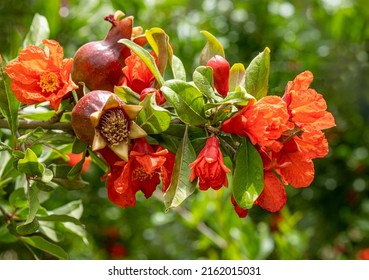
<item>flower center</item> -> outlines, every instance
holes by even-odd
[[[97,128],[102,136],[103,136],[109,145],[116,145],[124,141],[128,142],[129,128],[129,122],[121,109],[110,109],[101,116],[99,124]]]
[[[58,75],[52,72],[48,72],[46,73],[45,73],[40,76],[40,80],[38,83],[38,84],[42,90],[42,92],[54,92],[60,88],[59,78]]]
[[[155,174],[155,172],[149,173],[151,174],[146,173],[146,172],[143,167],[137,167],[133,172],[133,180],[138,180],[142,182],[143,181],[147,180],[151,180],[152,178]]]

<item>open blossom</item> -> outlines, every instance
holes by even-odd
[[[268,211],[275,212],[281,209],[286,202],[286,193],[284,189],[284,185],[290,185],[296,188],[308,187],[313,181],[315,173],[313,159],[318,158],[322,158],[328,154],[328,143],[322,130],[334,126],[335,124],[332,114],[326,111],[327,108],[326,103],[322,96],[309,87],[313,79],[312,72],[306,71],[297,76],[294,81],[288,82],[283,99],[286,103],[290,117],[289,121],[294,125],[293,129],[285,131],[280,139],[283,147],[278,151],[266,151],[260,148],[259,152],[263,160],[264,172],[264,187],[263,191],[255,203]]]
[[[305,131],[313,131],[326,129],[335,126],[334,118],[332,114],[326,111],[327,105],[322,95],[318,93],[313,89],[309,87],[313,79],[313,75],[309,70],[297,75],[293,81],[288,82],[285,91],[283,99],[287,104],[291,119],[292,122]]]
[[[62,48],[59,43],[53,40],[42,40],[43,44],[48,48],[48,53],[42,48],[38,46],[28,46],[19,53],[18,59],[10,62],[4,69],[12,80],[10,86],[17,99],[24,104],[31,105],[46,101],[50,101],[50,106],[55,110],[57,110],[62,99],[68,96],[71,91],[78,88],[71,79],[70,75],[73,63],[73,59],[63,59],[64,54]]]
[[[163,166],[166,161],[168,152],[166,149],[162,149],[155,152],[143,137],[135,140],[128,162],[122,161],[116,162],[112,167],[107,186],[108,190],[108,196],[110,200],[121,207],[134,206],[136,202],[135,196],[138,191],[142,191],[147,199],[150,197],[160,182],[160,173]]]
[[[229,63],[226,59],[221,56],[217,55],[213,57],[207,62],[207,66],[210,66],[213,70],[213,76],[214,86],[218,93],[225,97],[228,94],[229,88],[230,64]]]
[[[133,52],[130,53],[132,54],[125,59],[125,66],[122,71],[124,76],[122,81],[122,85],[127,86],[135,92],[140,94],[145,88],[150,88],[155,80],[154,76],[150,70],[138,55]]]
[[[249,104],[223,123],[221,128],[224,132],[236,134],[240,136],[248,137],[254,146],[257,144],[262,147],[265,147],[272,150],[279,151],[282,147],[282,143],[278,141],[284,131],[288,130],[293,128],[293,124],[289,122],[289,116],[286,104],[280,97],[274,96],[267,96],[255,102],[255,100],[251,100]]]
[[[200,153],[195,161],[188,166],[192,169],[190,176],[190,181],[194,181],[196,177],[199,177],[200,182],[199,183],[200,190],[206,190],[210,188],[217,190],[223,186],[228,186],[228,182],[226,174],[230,172],[229,168],[225,166],[223,158],[221,151],[219,147],[219,141],[215,135],[211,135],[207,140],[205,146]]]

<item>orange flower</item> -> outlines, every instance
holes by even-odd
[[[142,60],[133,52],[130,53],[132,54],[125,59],[125,66],[122,71],[124,75],[122,85],[127,86],[135,92],[140,94],[145,88],[151,87],[155,79],[153,74]]]
[[[196,177],[199,177],[200,182],[199,184],[200,190],[206,190],[210,188],[217,190],[223,185],[227,187],[228,186],[228,182],[226,174],[230,172],[229,168],[225,166],[222,154],[219,147],[219,142],[216,136],[212,135],[207,139],[205,146],[200,153],[195,161],[188,166],[192,169],[190,176],[190,181],[194,181]]]
[[[323,97],[313,89],[309,88],[310,85],[313,80],[313,75],[309,70],[297,75],[294,80],[287,83],[283,99],[287,104],[291,119],[297,126],[305,131],[320,130],[330,128],[336,125],[332,114],[326,111],[327,105]]]
[[[11,62],[6,66],[5,70],[12,80],[10,86],[17,99],[24,104],[30,105],[46,101],[50,101],[50,106],[55,110],[57,110],[62,99],[69,95],[71,91],[78,88],[71,79],[70,75],[72,67],[73,59],[63,59],[64,54],[62,48],[59,43],[53,40],[42,40],[43,44],[48,48],[48,53],[40,47],[36,46],[30,46],[22,50],[19,54],[18,59]]]
[[[266,96],[255,103],[255,100],[251,100],[249,104],[230,118],[224,122],[221,128],[224,132],[236,134],[240,136],[247,137],[249,138],[253,145],[259,145],[278,152],[282,148],[282,144],[278,140],[284,131],[288,130],[293,128],[293,124],[289,122],[288,123],[289,117],[286,104],[280,97],[274,96]]]

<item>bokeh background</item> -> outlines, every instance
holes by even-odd
[[[309,188],[299,190],[287,186],[288,202],[281,212],[272,214],[254,207],[246,219],[239,219],[232,209],[229,190],[196,192],[178,209],[165,213],[160,196],[147,200],[140,196],[135,208],[120,209],[107,199],[105,185],[99,180],[103,173],[94,165],[84,176],[90,183],[89,187],[81,191],[58,190],[48,202],[50,210],[72,200],[81,199],[85,208],[81,220],[86,226],[88,245],[74,236],[66,235],[61,245],[70,255],[70,259],[357,259],[359,251],[369,247],[369,125],[369,70],[368,66],[369,44],[369,7],[366,0],[270,0],[207,0],[203,1],[191,0],[110,0],[44,0],[1,0],[0,5],[0,53],[7,57],[15,57],[35,13],[46,16],[49,22],[52,39],[56,39],[64,47],[65,57],[72,57],[75,51],[85,42],[103,39],[110,25],[102,18],[118,9],[135,17],[135,24],[145,28],[162,27],[169,35],[176,55],[182,59],[189,74],[198,64],[198,56],[206,42],[199,30],[207,30],[216,36],[224,46],[227,60],[231,63],[241,62],[246,65],[267,46],[271,49],[271,69],[269,85],[270,94],[282,95],[287,82],[304,70],[311,70],[315,76],[313,87],[323,94],[328,104],[328,110],[334,114],[337,126],[326,133],[330,146],[330,153],[326,158],[315,160],[316,173],[315,180]],[[32,258],[24,248],[15,244],[8,245],[0,243],[0,259],[23,259]]]

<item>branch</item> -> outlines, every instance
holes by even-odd
[[[73,134],[73,130],[70,122],[60,122],[40,121],[20,120],[19,121],[18,129],[34,129],[40,127],[44,129],[55,130],[61,130],[71,134]],[[9,129],[9,124],[7,120],[5,119],[0,119],[0,128],[4,128]]]

